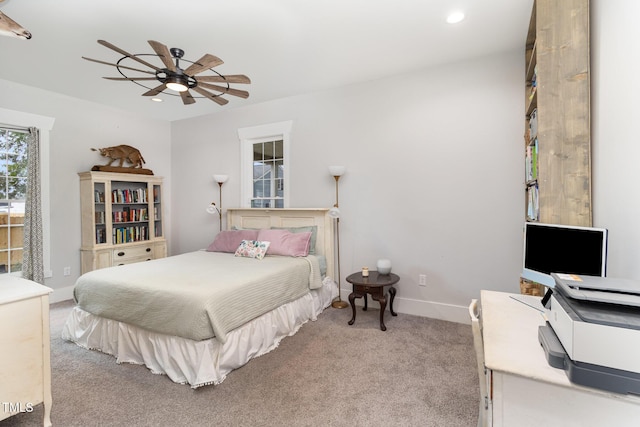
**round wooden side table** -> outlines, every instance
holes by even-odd
[[[393,301],[396,294],[396,290],[394,286],[400,279],[398,275],[391,273],[384,275],[380,274],[376,271],[369,271],[369,277],[364,277],[361,272],[353,273],[346,278],[346,281],[352,284],[353,290],[348,298],[352,309],[352,319],[348,322],[349,326],[354,324],[356,317],[355,299],[364,297],[364,304],[363,311],[367,311],[367,294],[371,295],[372,298],[380,303],[380,329],[386,332],[386,327],[384,323],[384,314],[387,303],[387,294],[385,294],[385,287],[389,287],[390,301],[389,307],[392,316],[397,316],[393,309]]]

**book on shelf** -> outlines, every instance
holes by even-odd
[[[97,244],[106,243],[106,230],[103,228],[98,228],[100,229],[96,229],[96,242]]]
[[[530,91],[529,100],[532,100],[536,92],[537,88],[537,64],[534,68],[533,74],[530,83],[530,87],[531,87]]]
[[[531,112],[531,113],[529,117],[529,135],[530,139],[536,138],[537,136],[537,131],[538,127],[537,120],[537,108]]]
[[[95,221],[96,225],[101,225],[105,223],[105,212],[103,211],[96,211],[95,214]]]
[[[133,222],[137,222],[148,221],[148,208],[135,208],[127,206],[122,208],[122,211],[112,211],[112,218],[114,223]]]
[[[534,181],[538,179],[538,139],[536,138],[526,147],[525,164],[525,169],[526,179],[525,177],[527,183]]]
[[[114,244],[119,244],[126,243],[149,240],[148,227],[145,225],[141,225],[137,226],[119,227],[113,229],[112,236]]]
[[[533,221],[537,221],[539,218],[539,208],[538,187],[536,183],[527,187],[527,219]]]
[[[139,188],[137,189],[116,189],[112,190],[112,203],[120,204],[127,203],[147,203],[147,188]]]

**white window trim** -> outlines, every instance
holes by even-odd
[[[251,207],[251,199],[253,196],[253,144],[270,140],[279,139],[283,139],[284,171],[284,207],[288,208],[290,203],[289,190],[291,186],[290,175],[290,153],[291,133],[293,121],[285,121],[251,127],[239,128],[238,133],[241,145],[241,207]]]
[[[41,182],[42,196],[41,194],[43,230],[43,250],[44,272],[45,278],[52,278],[52,272],[51,268],[50,209],[50,136],[49,134],[53,127],[55,120],[54,118],[0,108],[0,123],[8,126],[35,127],[40,130]]]

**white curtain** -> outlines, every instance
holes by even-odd
[[[22,274],[24,278],[43,284],[44,284],[43,244],[42,217],[40,163],[40,138],[38,128],[30,127],[29,134],[27,152],[27,167],[28,175],[27,180],[24,225],[23,259]]]

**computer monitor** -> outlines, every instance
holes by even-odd
[[[524,233],[523,278],[551,287],[555,286],[555,281],[551,278],[550,273],[568,273],[606,277],[608,234],[607,229],[601,228],[525,222]]]

